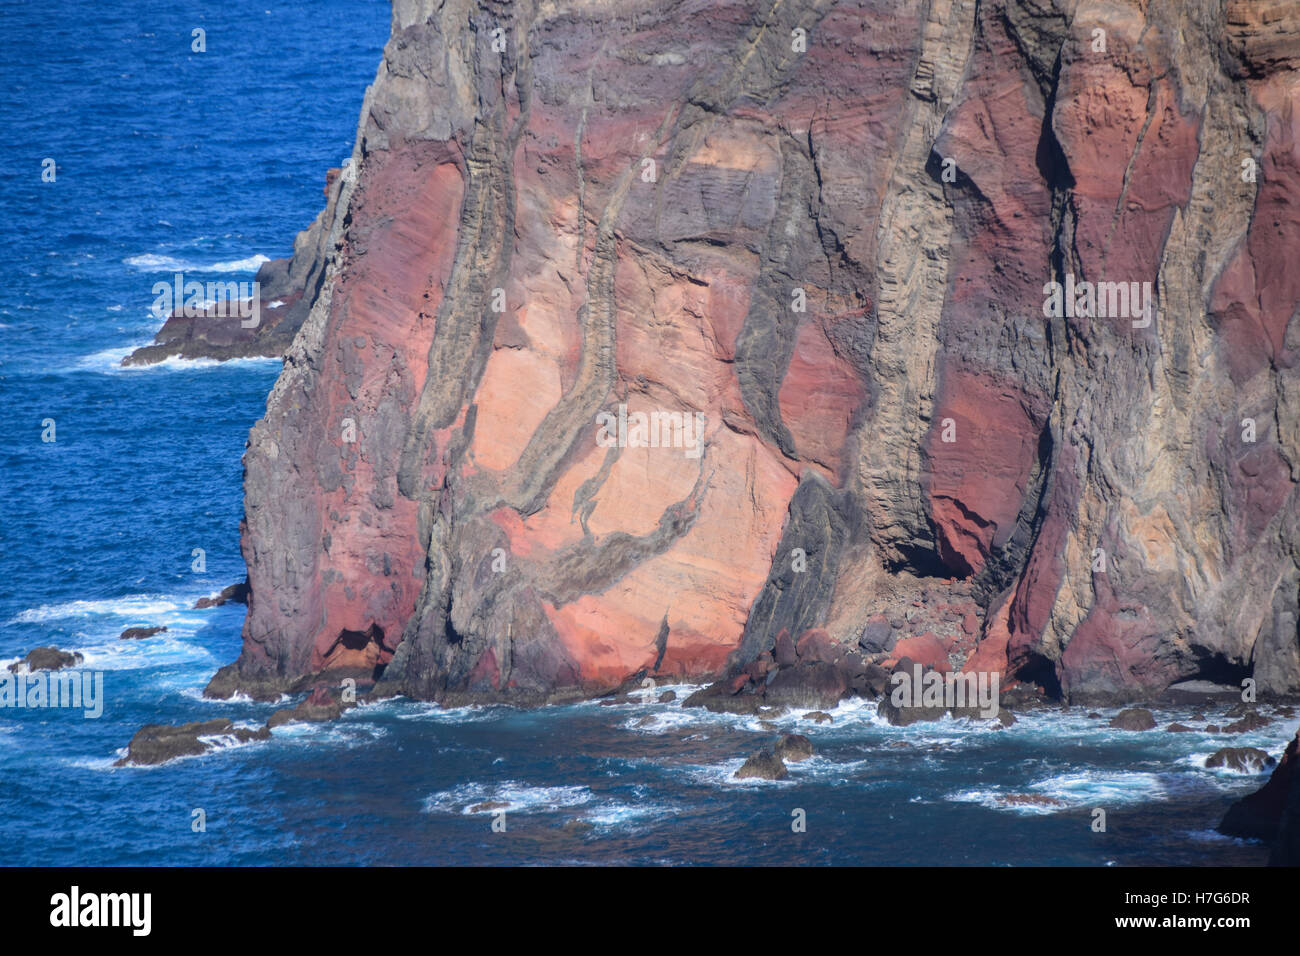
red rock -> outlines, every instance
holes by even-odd
[[[944,644],[932,632],[900,639],[895,646],[894,652],[900,659],[906,657],[926,668],[946,673],[952,670]]]

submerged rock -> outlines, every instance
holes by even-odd
[[[1260,729],[1269,725],[1271,721],[1254,711],[1250,711],[1241,719],[1223,727],[1222,733],[1237,734]]]
[[[1066,806],[1065,802],[1057,798],[1042,794],[1030,793],[1021,793],[1002,796],[998,798],[1001,803],[1012,806],[1059,807]]]

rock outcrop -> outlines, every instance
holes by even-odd
[[[333,169],[327,172],[325,189],[326,206],[308,228],[297,234],[292,258],[264,261],[254,278],[257,294],[255,309],[251,298],[241,298],[238,282],[227,291],[218,289],[217,302],[208,302],[205,294],[202,308],[187,316],[184,301],[176,304],[151,344],[137,349],[121,361],[123,366],[151,365],[170,358],[226,360],[236,358],[281,357],[308,316],[323,287],[330,251],[343,224],[337,220],[341,170]]]
[[[220,747],[222,738],[237,743],[269,740],[271,736],[270,728],[265,727],[255,730],[235,726],[230,720],[220,718],[177,726],[163,725],[148,725],[136,732],[129,744],[127,754],[116,762],[114,766],[153,766],[186,756],[198,756]]]
[[[1300,243],[1300,4],[1209,0],[931,0],[685,4],[394,0],[391,40],[365,100],[353,155],[329,188],[329,204],[284,269],[301,322],[246,454],[244,548],[251,592],[242,653],[209,690],[273,695],[318,675],[366,674],[375,691],[449,700],[549,701],[607,692],[633,678],[755,678],[750,664],[777,655],[779,637],[817,631],[871,663],[907,654],[931,668],[991,671],[1072,701],[1136,702],[1183,681],[1254,682],[1263,696],[1300,692],[1300,375],[1300,273],[1288,260]],[[773,667],[768,699],[823,710],[845,692],[843,667]]]
[[[30,672],[45,670],[52,671],[74,667],[83,662],[84,656],[79,652],[64,651],[54,646],[34,648],[21,660],[8,666],[8,670],[13,673]]]
[[[133,640],[146,639],[169,630],[167,626],[146,626],[144,627],[133,627],[123,630],[118,639],[127,640]]]

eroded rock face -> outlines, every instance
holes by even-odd
[[[734,677],[767,655],[786,678],[778,636],[814,632],[865,653],[925,654],[927,666],[998,672],[1076,700],[1135,701],[1191,678],[1235,684],[1250,675],[1264,695],[1299,691],[1300,385],[1295,369],[1300,235],[1296,3],[1263,16],[1251,4],[1188,0],[1104,4],[1043,0],[660,4],[395,0],[392,37],[364,105],[353,157],[332,184],[329,207],[290,265],[311,303],[246,455],[244,546],[251,592],[242,656],[212,686],[270,693],[321,672],[369,673],[381,692],[447,699],[540,701],[606,692],[633,677]],[[829,670],[791,691],[792,706],[829,707],[844,690]],[[1078,295],[1052,309],[1049,281]]]

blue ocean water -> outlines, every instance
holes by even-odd
[[[264,257],[283,256],[323,203],[324,171],[349,156],[361,99],[388,34],[389,6],[381,0],[79,3],[0,3],[0,218],[9,228],[0,267],[0,389],[7,433],[0,454],[0,662],[7,664],[39,645],[78,650],[105,676],[105,711],[99,720],[68,710],[0,709],[0,839],[6,864],[411,864],[478,863],[1261,864],[1264,848],[1211,833],[1229,803],[1263,778],[1206,771],[1203,758],[1225,741],[1196,734],[1115,734],[1081,711],[1031,713],[1007,731],[949,721],[899,730],[882,724],[870,703],[842,704],[828,726],[786,717],[779,725],[808,734],[819,752],[781,783],[734,783],[729,775],[772,735],[751,718],[717,716],[668,703],[451,710],[405,700],[358,708],[333,724],[281,727],[273,739],[147,770],[111,766],[139,726],[219,717],[260,724],[274,706],[201,699],[208,677],[238,654],[242,606],[190,611],[194,601],[244,577],[238,547],[243,443],[278,372],[278,362],[182,363],[125,371],[116,362],[154,333],[151,284],[177,270],[248,280]],[[1280,721],[1230,742],[1279,752],[1295,722]],[[147,641],[118,641],[122,628],[158,624],[169,631]],[[1018,793],[1055,797],[1052,807],[1019,806],[1005,799]],[[485,804],[506,804],[506,832],[495,832]],[[191,54],[192,29],[205,29],[207,53]],[[1108,811],[1106,833],[1091,829],[1095,807]],[[57,181],[41,182],[44,158],[56,160]],[[207,832],[192,831],[193,810],[205,810]],[[194,548],[205,550],[206,573],[192,571]],[[55,442],[41,441],[45,419],[54,419]],[[791,829],[798,809],[806,814],[806,833]]]

